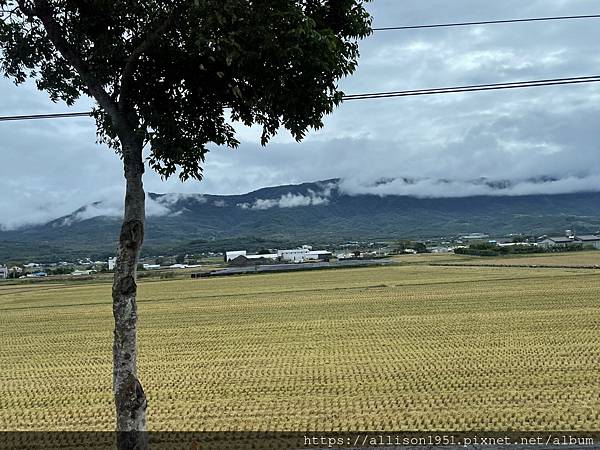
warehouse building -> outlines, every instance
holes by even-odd
[[[594,235],[583,235],[579,236],[575,235],[567,235],[569,236],[557,237],[548,237],[540,241],[538,245],[545,248],[558,247],[566,247],[573,244],[578,244],[588,246],[592,246],[597,249],[600,249],[600,236]]]
[[[581,236],[575,236],[574,241],[575,243],[579,243],[585,245],[592,245],[595,249],[600,249],[600,236],[592,235],[583,235]]]
[[[554,247],[566,247],[574,242],[572,237],[547,237],[538,243],[538,245],[545,248]]]

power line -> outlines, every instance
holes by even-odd
[[[372,93],[344,95],[343,100],[359,100],[398,97],[443,94],[480,91],[526,88],[531,87],[551,86],[600,82],[600,76],[591,76],[587,77],[557,78],[556,79],[536,80],[520,82],[499,83],[461,86],[426,89]]]
[[[452,27],[459,27],[480,25],[503,24],[529,22],[554,21],[565,20],[600,18],[600,14],[591,14],[589,15],[559,16],[549,17],[533,18],[517,19],[497,20],[479,21],[467,22],[449,23],[403,26],[385,27],[373,28],[373,31],[389,31],[402,30],[423,29]]]
[[[600,76],[594,76],[578,77],[547,79],[516,82],[472,85],[448,87],[412,90],[381,92],[343,95],[343,100],[363,100],[413,96],[445,94],[467,92],[512,89],[535,87],[590,83],[600,82]],[[12,116],[0,116],[0,122],[5,121],[16,121],[42,119],[64,118],[77,117],[91,117],[92,111],[87,112],[57,113]]]
[[[61,113],[56,113],[40,114],[28,115],[6,116],[0,116],[0,121],[15,121],[26,120],[49,119],[59,118],[82,117],[90,117],[92,113],[91,111],[89,112],[83,112]]]
[[[440,88],[418,90],[346,95],[343,100],[351,100],[381,98],[424,95],[504,89],[508,89],[555,85],[600,82],[600,77],[593,77],[583,77],[547,80],[540,80],[511,83],[500,83],[494,84]],[[389,27],[373,28],[373,31],[385,31],[455,27],[496,24],[566,20],[600,18],[600,14],[591,14],[589,15],[559,16],[535,18],[515,19],[466,22],[435,24]],[[12,116],[0,116],[0,122],[7,121],[15,121],[45,119],[80,117],[90,117],[93,112],[56,113]]]

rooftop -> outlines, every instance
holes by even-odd
[[[573,242],[573,239],[568,237],[548,237],[547,240],[550,240],[559,243],[564,243]]]
[[[600,236],[590,235],[583,235],[581,236],[576,236],[575,238],[576,240],[585,241],[596,241],[600,240]]]

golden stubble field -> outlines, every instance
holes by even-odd
[[[513,265],[527,265],[554,266],[558,267],[563,266],[585,266],[589,267],[594,266],[600,266],[600,251],[578,251],[580,252],[547,253],[524,255],[514,255],[502,257],[495,257],[491,258],[485,257],[474,257],[462,255],[447,255],[445,258],[440,255],[423,255],[427,262],[435,263],[438,262],[443,263],[474,264]]]
[[[192,280],[152,281],[140,283],[140,375],[149,399],[149,426],[151,430],[533,430],[600,430],[600,273],[592,270],[409,266],[327,271]],[[113,430],[111,387],[112,315],[109,284],[56,284],[0,286],[0,430]]]

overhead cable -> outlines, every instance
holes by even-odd
[[[530,22],[552,21],[565,20],[588,19],[593,19],[600,18],[600,14],[590,14],[588,15],[558,16],[548,17],[530,18],[516,19],[496,20],[461,22],[451,23],[429,24],[419,25],[399,26],[381,27],[373,28],[373,31],[379,32],[382,31],[395,31],[404,30],[423,29],[440,28],[455,27],[476,26],[481,25],[504,24]]]
[[[353,94],[349,94],[342,97],[344,101],[356,100],[379,99],[398,97],[433,95],[482,91],[513,89],[536,87],[591,83],[595,83],[600,82],[600,76],[594,76],[576,77],[532,80],[528,81],[471,85],[437,88],[410,90],[380,92]],[[18,121],[44,119],[66,118],[79,117],[91,117],[92,111],[86,112],[56,113],[6,116],[0,116],[0,122],[7,121]]]
[[[600,82],[600,76],[591,76],[587,77],[579,77],[563,78],[517,82],[486,84],[461,86],[426,89],[368,93],[345,95],[342,99],[346,101],[351,100],[379,99],[384,98],[415,96],[445,94],[466,92],[498,90],[561,85],[589,83]]]

